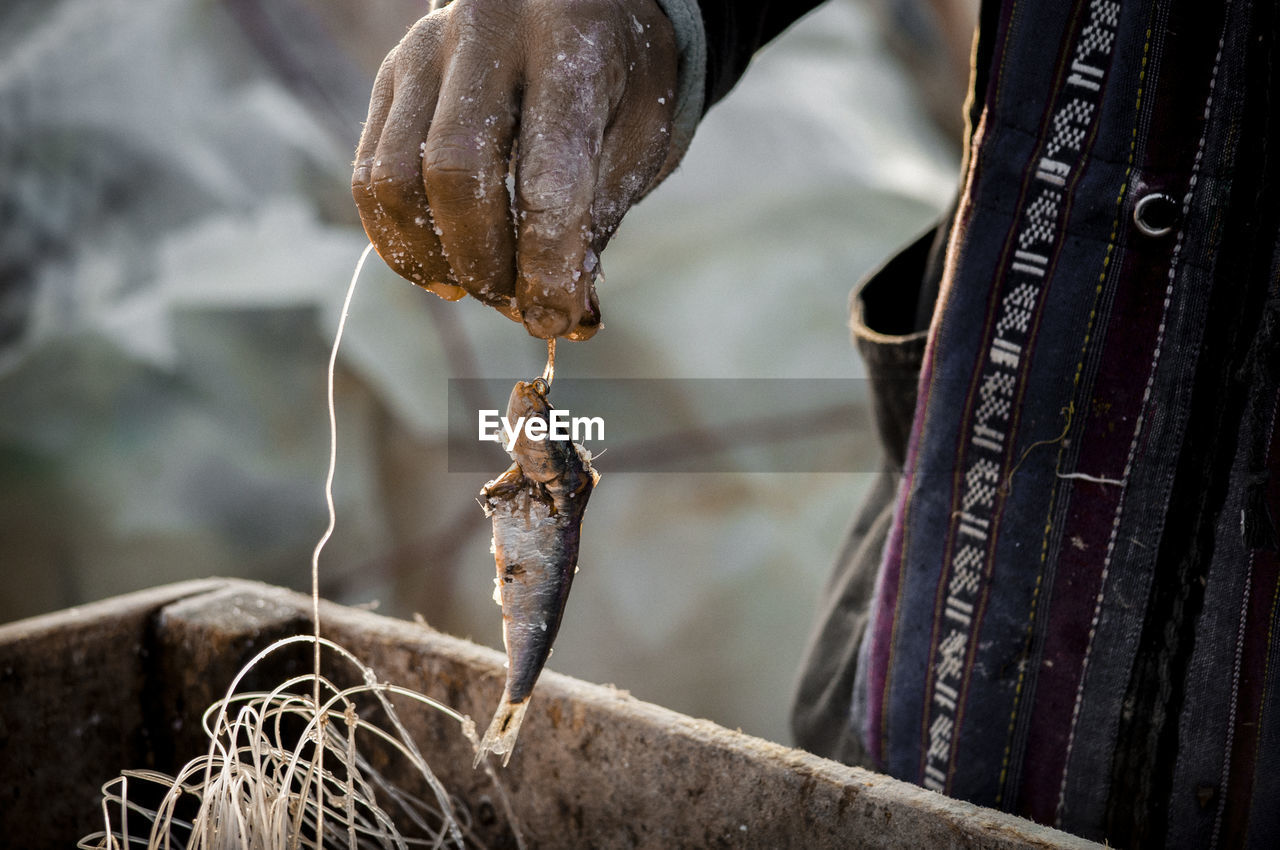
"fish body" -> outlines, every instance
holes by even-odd
[[[476,765],[489,751],[503,756],[503,765],[509,760],[533,687],[548,658],[557,633],[577,565],[582,515],[598,477],[590,462],[590,453],[568,440],[531,439],[523,428],[509,450],[514,462],[505,473],[484,485],[480,499],[493,524],[493,550],[497,571],[495,598],[503,609],[503,636],[508,662],[507,677],[502,700],[477,752]],[[548,422],[551,408],[546,381],[517,382],[508,402],[507,422],[540,418]]]

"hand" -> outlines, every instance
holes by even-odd
[[[468,293],[525,326],[534,337],[588,339],[601,325],[594,281],[600,253],[630,206],[656,183],[669,155],[678,56],[671,25],[653,0],[458,0],[420,19],[384,61],[373,88],[368,119],[357,152],[352,188],[365,230],[383,259],[403,277],[451,301]],[[508,177],[514,178],[514,199],[508,193]]]

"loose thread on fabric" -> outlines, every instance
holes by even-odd
[[[1081,480],[1103,485],[1122,486],[1126,483],[1124,480],[1093,475],[1081,472],[1074,472],[1072,473],[1057,473],[1058,479],[1071,480]]]
[[[1070,402],[1067,407],[1061,409],[1060,413],[1064,414],[1066,418],[1061,434],[1053,438],[1037,441],[1028,446],[1023,452],[1019,459],[1009,472],[1001,489],[1007,494],[1010,490],[1013,477],[1033,450],[1042,446],[1061,444],[1069,433],[1074,412],[1074,402]],[[1072,477],[1060,475],[1058,477]]]

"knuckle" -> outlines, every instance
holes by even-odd
[[[458,0],[445,7],[449,10],[451,24],[478,34],[494,36],[504,36],[514,31],[518,16],[518,8],[516,4],[491,0]]]
[[[370,169],[366,165],[358,164],[353,171],[351,181],[351,191],[356,204],[360,206],[372,200],[372,195]]]
[[[390,213],[406,211],[421,205],[422,200],[417,169],[406,163],[384,159],[377,159],[369,169],[368,193]]]
[[[482,192],[483,161],[479,151],[460,141],[445,139],[432,144],[424,153],[422,165],[422,175],[426,188],[434,203],[449,204],[477,199],[477,192]]]
[[[442,10],[422,16],[411,26],[397,46],[393,49],[387,58],[396,57],[397,62],[402,64],[420,57],[423,50],[432,53],[437,49],[445,28],[445,15],[439,14]]]
[[[541,167],[530,169],[519,176],[519,204],[521,208],[530,212],[567,212],[579,208],[590,199],[590,186],[577,162],[572,160],[546,164]]]

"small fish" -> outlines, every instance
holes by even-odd
[[[531,439],[522,428],[509,452],[515,462],[503,475],[487,483],[481,493],[481,503],[493,523],[493,549],[497,570],[495,600],[503,606],[503,638],[508,660],[507,678],[502,700],[476,754],[476,766],[490,752],[502,755],[504,767],[510,757],[534,685],[549,656],[577,566],[581,522],[588,499],[600,475],[592,468],[590,451],[567,440]],[[548,382],[541,377],[530,382],[518,381],[510,396],[506,415],[509,423],[540,418],[549,423]]]

